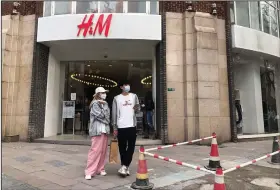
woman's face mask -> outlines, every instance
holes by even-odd
[[[107,93],[102,93],[104,94],[100,94],[100,98],[104,100],[105,100],[107,95],[105,94]]]
[[[124,93],[125,92],[129,92],[130,90],[130,85],[125,85],[123,88]]]

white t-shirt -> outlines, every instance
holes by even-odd
[[[125,96],[121,94],[117,96],[117,100],[119,111],[119,117],[117,120],[117,124],[118,128],[125,128],[134,127],[134,110],[133,108],[135,104],[135,99],[134,94],[129,93],[127,96]]]

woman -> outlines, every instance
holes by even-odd
[[[149,138],[149,136],[150,132],[154,132],[153,119],[154,103],[152,93],[153,92],[149,91],[146,93],[145,100],[146,115],[147,127],[147,137],[145,138]]]
[[[108,143],[108,136],[110,133],[109,122],[110,124],[110,110],[106,101],[105,102],[107,89],[106,91],[103,87],[99,87],[95,89],[95,94],[93,95],[93,99],[90,105],[90,118],[89,135],[91,138],[91,147],[88,154],[87,166],[85,172],[85,179],[89,180],[97,174],[104,176],[106,175],[105,168],[105,161]]]

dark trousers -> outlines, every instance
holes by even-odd
[[[135,148],[136,138],[136,127],[132,127],[128,128],[122,128],[118,129],[118,143],[121,160],[121,164],[127,167],[130,165],[132,160]]]

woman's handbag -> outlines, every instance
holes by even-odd
[[[118,143],[117,139],[113,139],[112,141],[111,139],[110,148],[109,159],[109,163],[115,164],[119,163],[119,156]]]

